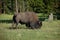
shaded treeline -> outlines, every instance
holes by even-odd
[[[60,0],[17,0],[17,6],[19,11],[21,12],[28,11],[33,11],[39,13],[47,13],[54,12],[57,13],[55,12],[60,13],[59,11],[60,9],[60,2],[59,4]],[[10,13],[15,11],[16,6],[15,2],[16,2],[15,0],[0,0],[0,13]]]
[[[32,11],[38,13],[42,13],[44,17],[46,13],[48,16],[51,12],[52,13],[57,16],[58,19],[60,19],[60,0],[0,0],[0,14],[13,14],[13,13],[18,11],[21,12]]]
[[[0,23],[12,23],[12,20],[0,20]]]

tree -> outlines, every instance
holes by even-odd
[[[16,6],[16,13],[18,13],[18,9],[17,0],[15,0]]]
[[[2,10],[1,12],[2,8],[2,0],[0,0],[0,13],[2,13]]]

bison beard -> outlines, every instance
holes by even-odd
[[[22,13],[14,14],[13,18],[13,22],[12,27],[13,27],[15,23],[17,25],[13,28],[16,28],[19,22],[21,24],[26,24],[27,27],[32,29],[36,29],[41,27],[42,26],[42,22],[40,21],[39,20],[37,16],[34,12],[24,12],[26,13]]]

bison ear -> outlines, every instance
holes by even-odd
[[[39,21],[40,26],[42,26],[42,21]]]
[[[42,21],[37,22],[40,24],[42,24]]]
[[[40,24],[40,21],[37,21],[37,24]]]

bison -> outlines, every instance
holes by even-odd
[[[13,25],[12,25],[13,27],[15,23],[16,25],[16,27],[13,28],[16,28],[17,27],[18,23],[23,24],[27,25],[25,26],[32,29],[36,29],[41,27],[42,25],[42,21],[39,21],[38,17],[35,12],[26,12],[22,13],[14,14],[13,19]]]

